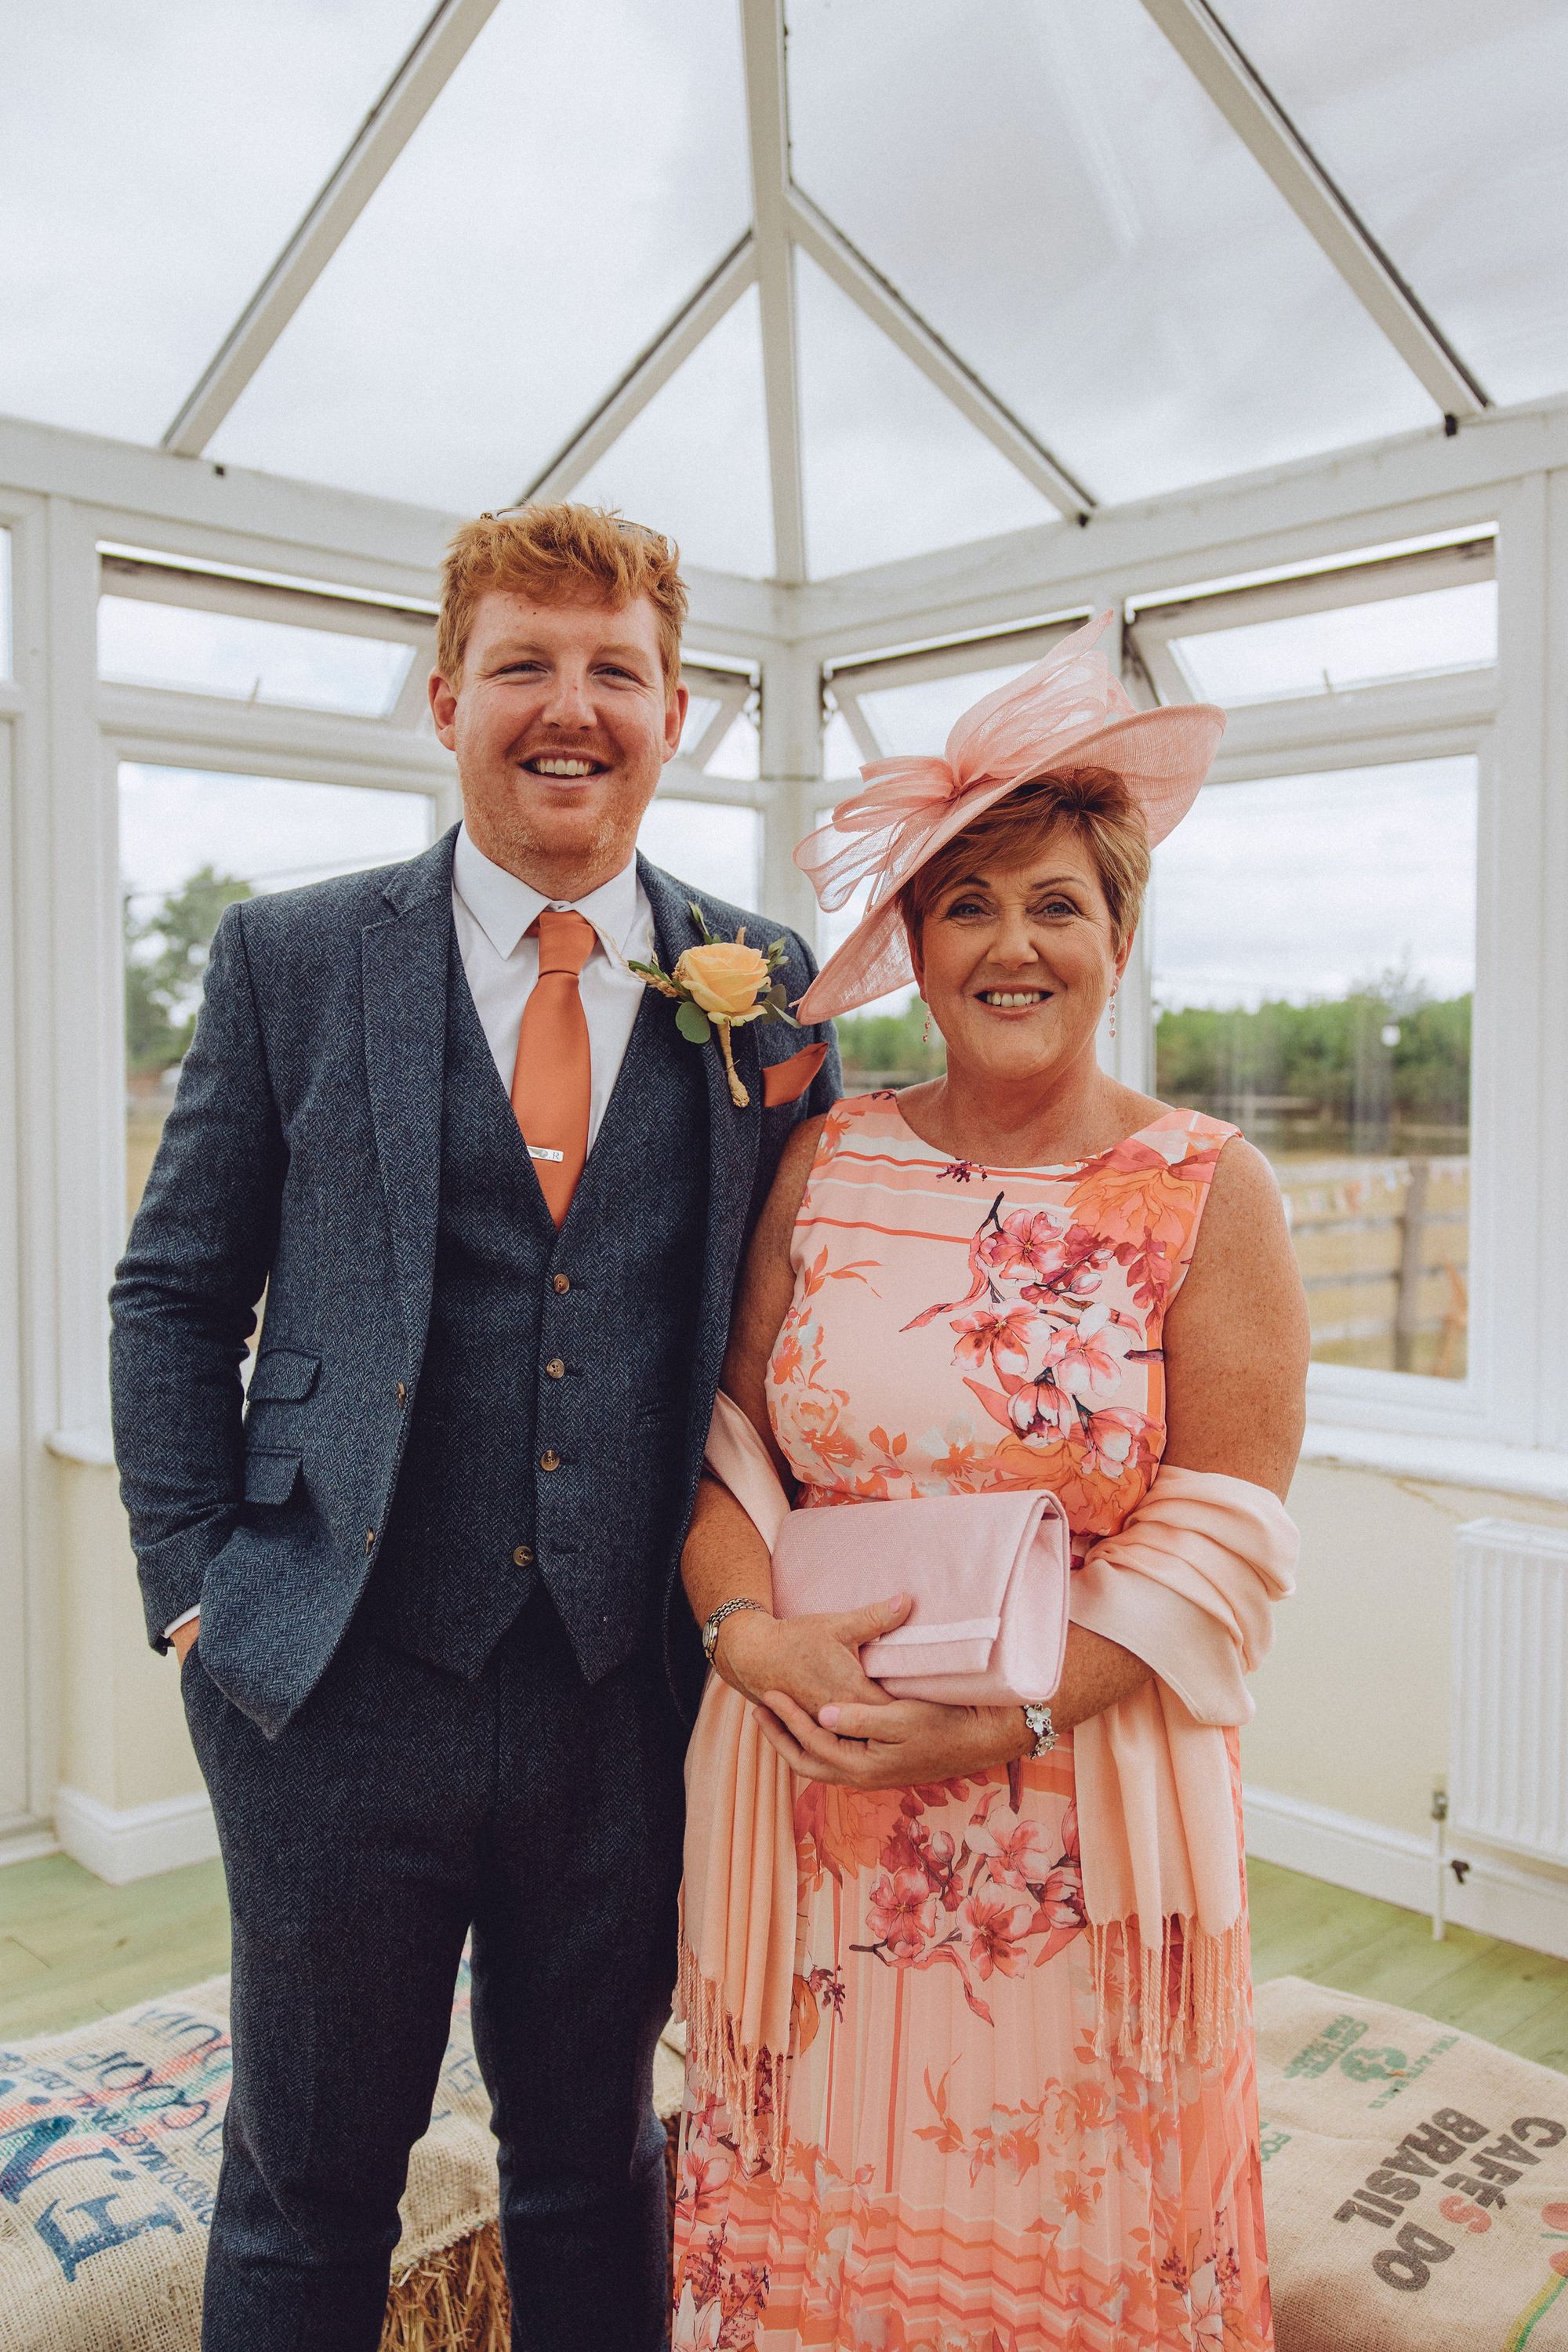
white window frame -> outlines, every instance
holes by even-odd
[[[1568,1492],[1568,1223],[1560,1208],[1568,1147],[1568,400],[1261,473],[795,587],[691,571],[690,644],[761,685],[761,781],[735,784],[679,762],[667,781],[681,795],[750,804],[763,814],[763,908],[808,932],[816,909],[792,853],[821,804],[824,668],[891,652],[950,648],[968,667],[982,645],[1066,613],[1142,611],[1196,583],[1237,583],[1495,524],[1500,598],[1495,711],[1477,709],[1471,676],[1409,682],[1328,698],[1342,762],[1471,747],[1482,756],[1475,1053],[1472,1360],[1464,1384],[1364,1374],[1352,1394],[1321,1367],[1312,1405],[1342,1457],[1515,1486],[1520,1492]],[[141,548],[280,584],[303,580],[411,609],[435,601],[441,553],[459,518],[0,417],[0,522],[12,531],[14,681],[0,684],[0,745],[9,745],[10,863],[0,938],[14,983],[0,1035],[0,1086],[11,1130],[0,1181],[0,1548],[23,1559],[26,1720],[11,1737],[27,1773],[33,1818],[48,1813],[58,1750],[59,1497],[49,1449],[108,1460],[105,1289],[123,1240],[121,954],[116,812],[120,756],[423,788],[439,747],[385,723],[192,698],[98,686],[95,656],[100,544]],[[1323,714],[1302,701],[1237,712],[1220,774],[1331,765]],[[1131,1074],[1147,1050],[1128,990],[1115,1065]],[[8,1633],[16,1597],[0,1589]]]

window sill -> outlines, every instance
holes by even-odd
[[[47,1452],[57,1459],[94,1467],[114,1467],[114,1456],[111,1437],[107,1430],[79,1428],[52,1433],[45,1441]]]
[[[1450,1435],[1351,1426],[1315,1420],[1309,1423],[1300,1454],[1301,1463],[1315,1465],[1370,1470],[1439,1485],[1481,1490],[1545,1501],[1568,1503],[1568,1453],[1513,1446],[1500,1442]]]

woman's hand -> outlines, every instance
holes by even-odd
[[[893,1704],[860,1666],[858,1649],[900,1624],[911,1607],[909,1596],[901,1596],[853,1612],[781,1620],[759,1611],[738,1612],[721,1626],[714,1658],[715,1668],[742,1696],[763,1706],[771,1706],[773,1691],[784,1694],[799,1708],[815,1717],[823,1706],[848,1703],[867,1711],[887,1708]]]
[[[788,1691],[776,1687],[764,1693],[759,1721],[763,1735],[796,1772],[808,1779],[873,1790],[935,1783],[973,1775],[1026,1754],[1033,1742],[1019,1706],[973,1706],[892,1700],[879,1691],[877,1706],[831,1701],[812,1715]]]

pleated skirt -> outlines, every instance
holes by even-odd
[[[801,1886],[793,2041],[782,2163],[749,2175],[740,2161],[722,2101],[693,2081],[683,2117],[676,2205],[675,2352],[1273,2352],[1250,2029],[1221,2064],[1173,2062],[1157,2082],[1095,2045],[1096,2012],[1081,1900],[1069,1738],[1049,1759],[941,1787],[865,1795],[804,1783],[796,1818]]]

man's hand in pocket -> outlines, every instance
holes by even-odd
[[[168,1637],[182,1667],[189,1650],[195,1644],[199,1632],[199,1619],[194,1619],[176,1628]]]

